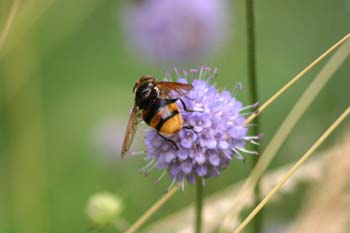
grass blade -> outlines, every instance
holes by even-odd
[[[8,34],[13,22],[14,18],[15,14],[16,15],[20,1],[21,0],[15,0],[13,3],[11,8],[9,14],[8,18],[7,18],[3,29],[0,34],[0,49],[2,48],[3,44],[4,44]]]
[[[259,204],[238,227],[234,232],[234,233],[238,233],[242,231],[254,217],[267,203],[272,197],[288,180],[299,168],[311,155],[338,126],[349,116],[350,112],[350,107],[348,107],[340,117],[328,128],[325,132],[310,148],[298,161],[288,172],[280,181],[266,196]]]
[[[257,181],[262,175],[286,139],[289,134],[303,114],[307,109],[327,82],[349,55],[350,51],[350,42],[348,39],[337,51],[324,66],[310,85],[300,98],[281,125],[279,129],[278,129],[262,154],[256,166],[248,177],[239,194],[235,200],[236,204],[234,208],[224,221],[220,229],[220,232],[224,232],[229,229],[232,229],[233,226],[231,225],[232,219],[235,219],[240,209],[240,202],[249,194],[256,184]]]
[[[164,204],[170,199],[173,194],[175,194],[179,187],[175,186],[168,192],[164,195],[147,211],[125,232],[128,233],[132,233],[137,231],[153,214]]]
[[[309,71],[316,65],[321,61],[328,55],[345,42],[350,39],[350,34],[348,34],[340,40],[327,50],[315,60],[299,73],[293,78],[283,87],[271,97],[262,105],[259,108],[256,112],[249,116],[245,122],[245,125],[249,123],[271,104],[279,97],[289,88],[294,84]]]

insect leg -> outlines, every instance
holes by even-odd
[[[180,100],[180,102],[181,102],[183,106],[185,111],[188,112],[200,112],[202,111],[188,109],[184,101],[180,98],[179,98],[175,100]]]
[[[171,140],[172,139],[167,138],[159,133],[158,131],[157,133],[158,135],[164,139],[164,140],[169,142],[173,144],[178,151],[179,149],[179,148],[175,141]]]
[[[194,126],[190,125],[186,125],[181,128],[183,129],[190,130],[194,133],[198,135],[198,131],[197,133],[194,129]]]
[[[188,125],[184,126],[181,128],[184,129],[193,130],[194,126]]]

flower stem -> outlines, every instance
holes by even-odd
[[[255,25],[254,4],[254,0],[246,0],[246,15],[247,37],[247,59],[248,71],[248,81],[250,97],[250,102],[253,104],[258,102],[258,88],[256,66],[256,51],[255,44],[256,46],[255,29]],[[261,232],[262,226],[262,211],[255,219],[254,222],[254,232],[257,233]],[[255,207],[260,201],[260,188],[259,184],[255,187],[254,194],[254,199],[253,203]],[[260,129],[259,118],[255,118],[253,122],[256,126],[253,129],[252,135],[259,135]],[[257,162],[258,158],[254,158],[250,161],[252,161],[251,167],[254,168]],[[259,147],[256,145],[252,145],[254,151],[257,151],[259,154]]]
[[[202,225],[202,216],[203,198],[203,188],[202,183],[200,178],[198,176],[196,184],[196,191],[195,210],[196,217],[195,222],[195,232],[197,233],[201,233]]]

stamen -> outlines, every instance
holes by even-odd
[[[253,112],[246,112],[244,113],[240,113],[241,116],[251,115]]]
[[[146,161],[150,161],[154,160],[154,158],[146,157],[143,159]]]
[[[147,165],[140,169],[138,169],[138,173],[139,172],[144,174],[144,176],[147,176],[152,169],[158,164],[156,161],[157,160],[152,159]]]
[[[253,140],[246,140],[252,144],[256,145],[260,145],[261,144]]]
[[[222,153],[224,156],[225,157],[229,160],[232,160],[232,157],[228,154],[224,152]]]
[[[245,153],[258,155],[258,152],[245,149],[246,148],[237,147],[235,148]]]
[[[240,109],[240,112],[246,110],[246,109],[255,108],[259,105],[259,102],[257,102],[251,105],[246,106]]]
[[[183,73],[185,77],[188,75],[188,72],[184,69],[183,68]]]
[[[179,78],[180,74],[176,66],[174,64],[173,67],[175,73]]]
[[[202,64],[200,67],[199,75],[198,79],[201,80],[202,80],[203,75],[204,67]]]
[[[168,192],[171,188],[172,190],[172,188],[174,185],[176,181],[176,177],[175,179],[173,179],[170,185],[167,189],[166,192]]]
[[[216,66],[213,71],[213,75],[216,77],[218,73],[218,68]]]
[[[170,73],[169,69],[166,69],[165,76],[167,79],[170,78]]]
[[[251,127],[256,127],[258,125],[254,123],[251,123],[244,126],[248,128]]]
[[[209,78],[208,82],[209,80],[209,82],[216,79],[217,75],[217,73],[213,74],[214,75],[210,78]]]
[[[241,155],[239,151],[235,149],[237,148],[233,147],[231,149],[235,152],[234,156],[238,159],[244,161],[245,161],[245,157]]]
[[[204,68],[205,71],[210,71],[212,69],[210,67],[206,66]]]
[[[256,139],[260,139],[262,138],[258,135],[259,136],[245,136],[244,139],[247,140]]]
[[[152,159],[150,162],[149,162],[143,167],[137,170],[139,171],[137,172],[144,173],[145,171],[146,170],[150,167],[153,165],[152,164],[156,161]]]
[[[241,92],[243,88],[242,84],[243,83],[239,82],[238,83],[237,82],[233,88],[232,93],[232,94],[235,98],[236,96],[238,91]]]
[[[166,173],[165,169],[158,178],[154,180],[154,183],[157,184],[162,180]]]
[[[213,167],[214,169],[218,174],[219,176],[221,174],[217,167]]]
[[[150,170],[154,170],[152,169],[155,168],[157,164],[156,161],[148,170],[144,172],[144,176],[146,176],[152,171]]]
[[[213,75],[206,80],[209,82],[213,80],[217,77],[217,71],[216,69],[216,73],[214,69]]]

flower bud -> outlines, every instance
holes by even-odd
[[[106,192],[102,192],[104,193],[98,193],[94,195],[89,199],[86,210],[86,213],[88,217],[94,225],[99,226],[104,226],[110,224],[116,220],[121,212],[123,208],[122,206],[122,202],[119,197]]]

